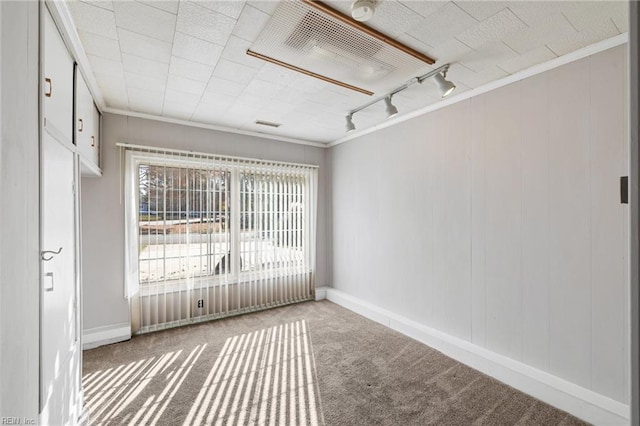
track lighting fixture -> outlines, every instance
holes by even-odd
[[[441,94],[441,97],[444,98],[450,94],[456,87],[452,82],[446,79],[446,71],[442,73],[437,73],[433,76],[434,82],[438,88]]]
[[[355,0],[351,6],[351,14],[353,18],[357,21],[363,22],[367,21],[372,18],[375,12],[376,6],[376,0]]]
[[[426,80],[433,77],[434,81],[440,92],[442,98],[448,96],[456,87],[452,82],[446,79],[446,74],[449,68],[450,64],[446,64],[423,75],[414,78],[410,80],[403,85],[397,88],[383,96],[375,99],[368,103],[348,112],[346,119],[346,126],[347,132],[355,131],[355,126],[352,119],[353,115],[358,112],[380,101],[384,100],[386,107],[387,118],[391,118],[398,114],[398,109],[392,102],[392,97],[396,94],[406,89],[417,82],[421,84]]]
[[[392,104],[391,99],[392,95],[388,95],[385,99],[387,118],[391,118],[399,113],[397,107]]]
[[[352,119],[352,114],[348,114],[346,117],[346,130],[347,132],[351,132],[355,130],[355,126]]]

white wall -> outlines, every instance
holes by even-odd
[[[84,331],[129,322],[129,306],[123,296],[124,254],[124,209],[122,201],[119,159],[119,150],[115,144],[119,142],[244,157],[319,165],[319,177],[317,251],[317,286],[324,286],[328,284],[327,261],[327,190],[329,177],[325,169],[325,149],[236,134],[215,131],[105,113],[103,120],[102,165],[104,175],[100,178],[83,178],[81,193],[83,261],[83,327]]]
[[[627,207],[619,203],[619,177],[627,174],[626,71],[626,46],[620,46],[331,148],[332,189],[333,287],[374,305],[544,371],[621,402],[629,403],[627,276]]]
[[[38,421],[39,369],[39,182],[38,127],[38,2],[4,2],[0,4],[0,80],[1,99],[0,106],[0,198],[1,202],[0,239],[0,417],[19,417]]]

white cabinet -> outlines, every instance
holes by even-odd
[[[59,32],[52,18],[49,13],[44,13],[44,68],[42,86],[44,93],[44,124],[46,129],[57,138],[68,143],[72,143],[73,79],[74,63]]]
[[[92,96],[84,79],[81,73],[76,68],[75,122],[74,124],[75,138],[75,143],[83,164],[82,170],[83,174],[99,174],[100,130],[100,115],[94,103]]]

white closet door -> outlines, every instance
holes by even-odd
[[[78,321],[76,275],[76,228],[74,184],[75,180],[74,162],[75,154],[44,131],[42,149],[42,242],[43,302],[41,344],[42,399],[43,405],[40,421],[44,424],[66,424],[75,422],[73,402],[77,401],[79,365],[78,360],[79,352],[77,327]]]

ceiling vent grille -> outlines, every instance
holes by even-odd
[[[261,120],[256,120],[254,124],[276,128],[280,127],[283,124],[279,123],[272,122]]]
[[[255,42],[247,53],[282,66],[370,95],[374,93],[386,91],[403,81],[425,70],[434,60],[364,25],[318,1],[306,0],[296,1],[282,1]]]

